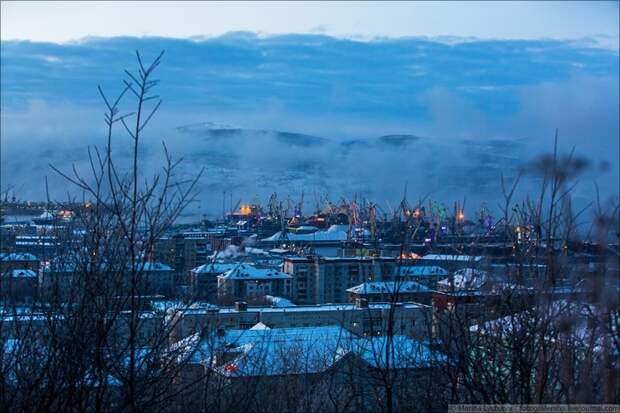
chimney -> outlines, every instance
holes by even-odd
[[[247,306],[248,308],[247,302],[243,301],[237,301],[233,304],[235,305],[235,310],[240,312],[245,311],[247,311]]]
[[[364,298],[357,298],[356,301],[356,308],[361,309],[369,308],[368,307],[368,300]]]

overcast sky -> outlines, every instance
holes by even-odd
[[[216,36],[231,31],[250,31],[265,34],[304,33],[322,33],[338,37],[359,38],[415,36],[449,36],[506,39],[572,39],[595,38],[600,45],[617,49],[619,32],[618,1],[598,2],[425,2],[290,2],[213,2],[32,2],[2,1],[1,35],[3,40],[23,39],[40,41],[65,42],[89,36],[161,36],[183,38],[197,36]]]

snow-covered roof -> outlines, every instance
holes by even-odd
[[[276,254],[286,254],[292,252],[287,249],[278,248],[274,248],[269,250],[269,253]]]
[[[337,311],[356,310],[359,308],[354,304],[319,304],[315,305],[299,305],[292,307],[248,307],[248,311],[273,312],[306,312],[329,311]],[[369,303],[368,307],[371,309],[390,309],[390,303]],[[413,303],[409,303],[404,306],[406,308],[416,308],[425,307],[423,304]],[[219,312],[237,311],[234,309],[222,308]]]
[[[354,340],[352,343],[352,350],[371,366],[377,368],[386,368],[386,347],[390,345],[390,366],[398,368],[422,368],[429,367],[434,362],[445,362],[446,358],[443,354],[432,351],[426,343],[422,341],[413,339],[403,335],[394,335],[389,341],[386,336],[375,336]]]
[[[0,253],[0,261],[36,261],[38,260],[36,256],[32,254],[28,253],[18,253],[12,252],[14,253]]]
[[[30,241],[15,241],[15,246],[27,246],[48,247],[53,247],[59,245],[59,243],[54,242],[50,242]]]
[[[217,277],[228,280],[251,280],[288,279],[293,278],[289,274],[270,268],[257,268],[251,265],[245,264],[241,264]]]
[[[416,276],[420,277],[433,276],[446,276],[450,273],[442,268],[438,266],[401,266],[399,272],[401,276]]]
[[[261,322],[258,323],[254,325],[254,326],[249,329],[251,330],[268,330],[271,328]]]
[[[327,370],[337,361],[342,358],[343,354],[339,354],[339,340],[346,341],[351,335],[336,326],[322,327],[249,330],[252,333],[233,331],[226,335],[233,343],[237,343],[241,354],[236,358],[217,369],[223,374],[229,376],[253,376],[308,373],[315,373]]]
[[[525,311],[486,321],[469,327],[469,332],[500,338],[506,338],[515,333],[530,332],[543,326],[546,340],[554,341],[560,332],[564,335],[568,334],[582,342],[589,342],[591,338],[595,344],[595,351],[600,350],[604,335],[603,331],[594,327],[592,321],[599,319],[604,310],[594,304],[564,300],[557,300],[548,305],[542,304]]]
[[[26,269],[15,269],[11,271],[11,277],[14,278],[35,278],[38,276],[37,275],[34,271]]]
[[[205,301],[198,301],[188,304],[178,300],[163,300],[157,299],[151,301],[151,306],[157,311],[161,312],[176,311],[176,310],[183,311],[191,310],[197,312],[212,311],[214,310],[219,311],[219,306],[209,303]]]
[[[16,238],[16,240],[53,240],[57,239],[57,237],[52,235],[18,235],[14,238]]]
[[[38,312],[34,312],[32,313],[28,313],[12,314],[8,313],[5,315],[0,313],[0,320],[7,322],[12,322],[16,321],[23,322],[48,321],[52,320],[57,321],[64,320],[64,315],[60,314],[49,314]]]
[[[238,264],[232,263],[208,263],[200,266],[191,270],[194,273],[214,273],[221,274],[234,268]]]
[[[140,267],[143,271],[147,272],[166,271],[172,271],[171,267],[165,264],[158,262],[146,262],[142,265],[140,265]]]
[[[327,304],[305,305],[297,305],[290,307],[264,306],[248,306],[246,313],[274,313],[323,312],[365,311],[372,310],[389,310],[392,304],[385,302],[368,303],[368,309],[358,307],[352,303]],[[237,309],[233,307],[220,307],[210,304],[207,306],[201,304],[188,308],[181,305],[173,307],[167,307],[183,311],[184,314],[193,315],[202,315],[210,311],[215,310],[220,314],[231,313],[238,313]],[[402,303],[402,308],[407,309],[419,309],[428,308],[428,305],[415,302]]]
[[[262,249],[250,247],[245,247],[245,251],[247,254],[262,255],[269,255],[269,253]]]
[[[385,354],[384,348],[389,342],[383,337],[358,337],[339,326],[328,326],[270,329],[262,323],[248,330],[228,330],[223,337],[216,340],[206,338],[201,340],[198,333],[176,344],[176,348],[187,348],[187,354],[192,354],[191,362],[209,365],[221,374],[230,377],[262,376],[318,373],[326,370],[345,357],[350,355],[358,357],[372,367],[381,367],[385,364],[382,358]],[[397,334],[389,344],[393,352],[390,361],[395,368],[404,368],[427,367],[432,359],[432,354],[429,349],[423,342]],[[217,359],[218,349],[223,348],[234,358],[223,363]]]
[[[403,282],[367,282],[347,289],[347,292],[358,294],[388,294],[396,292],[401,293],[426,292],[432,291],[428,287],[413,281],[407,281]]]
[[[381,257],[359,256],[348,256],[344,257],[336,256],[320,256],[319,259],[324,262],[362,262],[383,261],[390,262],[394,262],[396,259],[392,257]],[[288,256],[283,259],[290,261],[308,262],[313,260],[314,256]]]
[[[423,260],[444,261],[470,262],[477,262],[481,261],[484,257],[478,256],[460,255],[444,254],[427,254],[422,257]]]
[[[335,262],[359,261],[364,261],[369,262],[374,260],[375,258],[374,257],[364,256],[353,256],[339,257],[323,256],[319,258],[326,262],[330,261]]]
[[[317,231],[312,233],[302,234],[298,234],[290,232],[286,234],[286,239],[290,241],[297,241],[301,242],[305,241],[309,242],[318,241],[347,241],[347,230],[342,228],[343,226],[333,225],[325,231]],[[267,242],[282,241],[285,239],[281,231],[279,231],[273,235],[262,240]]]
[[[319,229],[318,227],[306,225],[303,225],[296,228],[297,233],[298,232],[306,232],[306,233],[318,231]]]

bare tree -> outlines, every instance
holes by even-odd
[[[69,224],[57,229],[56,235],[63,246],[41,271],[41,302],[21,318],[15,317],[8,343],[12,346],[3,353],[3,403],[15,410],[30,411],[35,404],[39,411],[76,410],[110,411],[115,410],[142,411],[163,409],[171,396],[169,385],[182,365],[168,350],[169,333],[173,327],[164,315],[153,311],[145,297],[150,281],[150,269],[155,242],[169,228],[195,195],[195,185],[201,174],[187,179],[178,174],[179,160],[173,160],[164,143],[165,164],[161,172],[150,178],[141,173],[139,152],[143,133],[161,105],[161,100],[152,93],[159,81],[153,77],[163,55],[163,51],[148,65],[137,52],[138,72],[125,71],[127,78],[119,95],[113,100],[98,88],[106,107],[105,120],[107,131],[105,149],[88,148],[89,171],[85,173],[74,167],[69,174],[54,166],[52,168],[83,194],[84,210]],[[129,137],[132,157],[128,166],[115,160],[114,135],[119,124]],[[121,113],[120,105],[133,96],[134,111]],[[58,208],[79,203],[70,198],[65,202],[55,202]]]

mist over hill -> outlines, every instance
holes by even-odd
[[[87,146],[104,144],[103,106],[96,91],[97,83],[111,93],[120,90],[123,69],[135,67],[133,50],[138,49],[148,56],[167,49],[159,75],[164,103],[153,124],[145,132],[141,154],[143,174],[150,175],[162,164],[162,139],[175,157],[183,157],[182,174],[189,176],[205,167],[199,202],[192,206],[192,215],[220,213],[224,191],[235,200],[267,199],[272,192],[294,196],[305,190],[308,208],[325,193],[335,200],[359,193],[384,205],[398,203],[407,184],[410,201],[429,195],[446,203],[465,197],[473,209],[483,200],[494,206],[500,194],[500,176],[514,177],[534,159],[552,149],[555,127],[560,129],[560,152],[567,153],[575,146],[575,155],[589,161],[575,194],[577,205],[592,201],[595,181],[604,197],[618,195],[618,54],[608,50],[589,48],[559,41],[472,41],[450,44],[424,39],[387,39],[363,42],[310,35],[261,37],[248,33],[234,33],[216,38],[187,40],[160,38],[95,38],[67,44],[2,42],[1,130],[2,134],[2,187],[12,185],[18,198],[44,199],[44,176],[49,176],[51,196],[62,199],[71,188],[49,170],[49,163],[69,170],[72,162],[85,171]],[[129,154],[128,139],[120,128],[113,141],[120,165]],[[537,186],[535,174],[525,174],[520,197]]]

